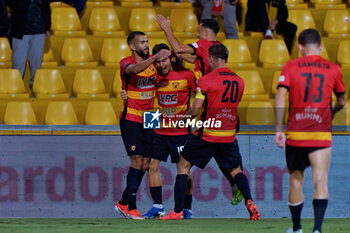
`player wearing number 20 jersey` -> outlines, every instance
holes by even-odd
[[[290,105],[289,117],[287,127],[287,145],[305,147],[331,147],[331,103],[333,90],[337,94],[343,94],[345,90],[342,80],[342,74],[339,66],[328,61],[317,55],[311,56],[305,56],[288,62],[283,68],[279,80],[278,87],[284,87],[289,89],[290,95],[289,101]]]

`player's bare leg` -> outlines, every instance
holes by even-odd
[[[326,149],[321,149],[313,152],[309,154],[309,158],[311,166],[312,172],[312,178],[313,184],[315,189],[313,203],[315,220],[314,218],[314,227],[313,232],[322,232],[321,228],[328,202],[328,171],[330,162],[331,154],[331,148],[324,148]]]
[[[289,177],[289,183],[288,204],[291,214],[293,223],[293,227],[287,230],[289,231],[286,232],[301,232],[301,213],[303,206],[303,194],[302,189],[304,182],[304,171],[296,170],[294,171],[289,171],[290,176]]]
[[[181,156],[180,155],[180,160],[178,164],[177,165],[177,174],[176,178],[174,191],[175,201],[175,206],[174,211],[171,211],[170,213],[165,216],[161,218],[158,219],[163,220],[179,220],[183,219],[183,212],[184,202],[187,190],[188,176],[190,169],[193,166],[188,161]]]
[[[249,213],[251,221],[252,220],[258,220],[260,219],[260,215],[258,211],[257,207],[253,201],[250,190],[249,184],[247,178],[243,173],[240,166],[239,166],[229,171],[234,181],[237,185],[243,196],[245,200],[245,204]]]

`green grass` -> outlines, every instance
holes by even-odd
[[[3,233],[77,233],[118,233],[136,233],[140,232],[163,233],[168,233],[172,232],[181,233],[213,233],[211,232],[220,233],[284,233],[291,224],[291,219],[264,219],[254,222],[247,219],[196,219],[180,221],[139,220],[117,219],[0,219],[0,232]],[[323,226],[323,233],[350,233],[350,219],[326,219]],[[303,219],[302,224],[304,233],[308,233],[312,232],[313,223],[313,219]]]

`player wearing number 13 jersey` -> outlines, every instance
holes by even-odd
[[[244,89],[244,84],[243,80],[230,70],[226,66],[228,55],[228,49],[222,44],[214,44],[209,49],[209,64],[212,72],[201,78],[198,83],[196,97],[192,106],[185,114],[193,118],[197,116],[203,107],[203,112],[200,118],[204,122],[209,122],[209,124],[203,123],[203,126],[198,128],[194,135],[190,136],[182,151],[177,173],[175,185],[175,209],[167,215],[159,219],[168,220],[181,219],[187,185],[187,175],[190,169],[193,165],[203,169],[214,156],[219,166],[226,170],[237,185],[245,199],[246,206],[250,215],[250,220],[258,220],[260,217],[256,206],[252,200],[248,181],[241,169],[241,156],[239,150],[238,143],[235,137],[235,129],[237,122],[237,108],[242,96]]]
[[[315,220],[313,233],[322,233],[321,227],[325,213],[328,201],[328,191],[327,187],[328,171],[331,154],[331,121],[334,114],[338,111],[346,104],[345,95],[345,90],[342,78],[340,67],[322,58],[320,55],[322,48],[320,35],[315,29],[306,29],[300,33],[298,41],[298,46],[303,57],[289,62],[283,67],[279,81],[278,86],[275,103],[276,134],[275,139],[278,146],[282,148],[286,147],[286,157],[287,165],[290,176],[289,181],[290,181],[288,198],[288,204],[292,217],[293,227],[289,228],[287,233],[302,232],[301,228],[300,219],[303,203],[303,197],[302,188],[304,181],[304,172],[305,168],[311,165],[312,177],[315,190],[313,202]],[[286,95],[289,90],[289,115],[287,127],[286,138],[282,130],[282,125]],[[331,107],[332,93],[333,91],[337,98],[335,105]]]

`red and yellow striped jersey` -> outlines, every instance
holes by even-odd
[[[195,51],[194,55],[197,55],[195,62],[195,65],[194,70],[196,78],[199,79],[210,72],[210,69],[208,61],[209,53],[209,49],[211,45],[221,43],[218,41],[210,41],[203,39],[200,40],[192,44],[189,44]]]
[[[199,119],[203,121],[207,121],[208,124],[200,128],[196,129],[195,135],[202,135],[202,139],[209,142],[220,143],[229,143],[235,140],[236,127],[238,118],[237,113],[237,108],[242,96],[244,89],[244,81],[227,67],[222,67],[215,70],[198,80],[197,93],[196,98],[204,99],[203,111]],[[220,127],[217,127],[217,124],[213,124],[213,122],[221,122]]]
[[[156,78],[156,69],[152,63],[147,69],[142,72],[137,74],[129,75],[125,73],[125,69],[131,64],[137,64],[137,61],[131,56],[125,58],[120,61],[120,74],[122,81],[122,89],[127,91],[128,99],[124,101],[124,106],[123,110],[121,114],[121,118],[124,119],[140,123],[143,123],[143,111],[153,111],[154,105],[155,88]]]
[[[175,71],[173,70],[165,76],[157,75],[157,81],[156,94],[161,114],[162,112],[162,118],[161,122],[166,124],[162,125],[160,129],[155,129],[156,133],[164,135],[185,135],[189,133],[188,128],[176,128],[169,122],[174,122],[180,118],[189,109],[190,103],[190,91],[196,92],[196,80],[195,76],[192,71],[187,70]]]
[[[333,91],[337,94],[345,93],[345,88],[342,79],[342,73],[339,66],[328,61],[317,55],[312,56],[306,56],[287,62],[283,68],[279,80],[278,87],[286,87],[289,91],[289,108],[290,108],[286,134],[287,136],[287,144],[292,146],[307,147],[331,147],[331,101]]]

